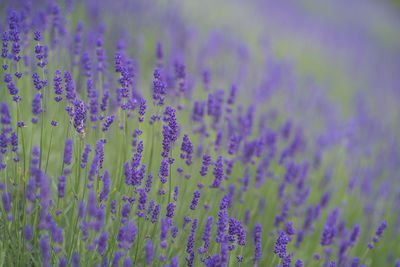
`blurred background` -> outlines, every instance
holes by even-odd
[[[239,102],[244,106],[251,104],[264,108],[268,113],[267,122],[282,113],[301,127],[317,151],[337,149],[341,150],[335,155],[347,165],[345,177],[355,177],[360,184],[365,197],[385,198],[389,195],[400,199],[399,175],[400,157],[399,153],[400,47],[400,0],[376,1],[371,0],[283,1],[245,1],[237,0],[169,1],[93,0],[79,1],[67,0],[59,3],[70,14],[65,22],[66,26],[76,27],[78,21],[84,21],[85,34],[95,36],[100,32],[105,32],[107,53],[110,63],[116,47],[123,46],[128,47],[137,63],[138,78],[137,82],[139,90],[148,90],[155,59],[155,48],[158,40],[162,42],[167,58],[184,60],[187,66],[189,93],[195,94],[205,71],[212,73],[211,86],[227,88],[233,83],[237,84],[240,92]],[[2,0],[2,15],[6,14],[6,7],[23,7],[24,1]],[[32,1],[32,9],[44,8],[43,1]],[[39,19],[33,23],[47,23]],[[73,36],[66,36],[65,40],[72,40]],[[88,38],[88,42],[95,42],[95,38]],[[387,190],[394,194],[386,194]]]

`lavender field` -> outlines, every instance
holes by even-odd
[[[211,266],[296,266],[348,266],[400,266],[400,9],[398,1],[357,0],[353,1],[271,1],[207,0],[203,1],[53,0],[0,0],[0,28],[2,35],[0,97],[0,266]]]

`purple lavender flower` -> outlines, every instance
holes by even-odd
[[[152,265],[154,256],[154,249],[153,244],[151,240],[152,239],[148,239],[146,243],[145,251],[146,259],[146,265]]]
[[[85,130],[85,125],[87,117],[87,110],[85,102],[78,99],[76,99],[74,105],[74,117],[73,119],[74,123],[74,127],[78,133],[80,133]]]
[[[123,255],[121,251],[118,251],[116,252],[115,253],[112,261],[112,265],[110,266],[114,267],[118,267],[120,259]]]
[[[48,235],[43,235],[40,239],[39,241],[39,245],[41,250],[43,263],[44,266],[50,266],[50,257],[51,257],[49,244],[48,241]]]
[[[26,225],[24,228],[24,236],[25,240],[30,241],[32,241],[33,235],[33,229],[31,225]]]
[[[179,265],[179,258],[175,256],[171,259],[170,267],[178,267]]]
[[[174,203],[169,203],[167,206],[166,218],[167,217],[172,219],[174,215],[174,210],[176,206]]]
[[[7,192],[3,192],[2,196],[2,200],[4,211],[7,213],[11,211],[11,205],[9,195]]]
[[[10,112],[8,106],[6,102],[2,102],[0,111],[1,115],[2,115],[0,120],[1,124],[6,125],[10,124],[11,122],[11,117]]]
[[[132,263],[130,258],[128,257],[126,258],[125,258],[123,263],[123,267],[132,267]]]
[[[58,186],[57,184],[58,192],[58,196],[59,198],[63,198],[65,193],[65,183],[66,179],[65,176],[62,176],[58,177]]]
[[[360,227],[357,223],[355,226],[354,224],[353,230],[350,236],[350,241],[353,246],[356,242],[359,234],[360,228]]]
[[[83,154],[82,152],[81,163],[81,168],[85,168],[88,160],[89,154],[91,151],[90,144],[86,144],[84,150]]]
[[[387,221],[383,221],[378,227],[376,231],[376,235],[379,237],[381,237],[384,231],[387,227],[388,223],[387,225]]]
[[[107,131],[113,122],[114,120],[114,115],[111,115],[107,117],[105,121],[104,123],[103,121],[103,126],[102,130],[103,132]]]
[[[212,161],[211,158],[211,156],[207,154],[206,154],[203,156],[203,160],[200,172],[201,177],[202,176],[206,176],[207,174],[208,168],[209,164],[210,166]]]
[[[54,78],[54,92],[56,96],[54,98],[56,102],[58,102],[62,100],[62,96],[63,92],[62,83],[61,71],[60,70],[56,70]]]
[[[330,245],[333,241],[334,236],[336,235],[336,231],[337,231],[335,226],[337,218],[339,214],[339,209],[337,208],[335,208],[328,217],[326,224],[321,237],[321,245],[324,246]]]
[[[126,222],[128,217],[131,210],[131,205],[130,203],[126,203],[122,208],[121,213],[121,222],[124,223]]]
[[[188,265],[189,266],[193,266],[194,256],[193,245],[194,247],[196,228],[197,230],[198,220],[196,219],[194,219],[192,223],[191,233],[188,238],[187,244],[186,251],[189,255],[189,257],[186,257],[186,258]]]
[[[160,204],[157,204],[154,209],[152,215],[151,222],[154,223],[157,221],[159,213],[160,208]]]
[[[170,226],[170,220],[167,218],[163,218],[161,219],[160,232],[160,239],[161,241],[165,241],[168,235],[169,230]]]
[[[103,189],[101,193],[100,192],[99,201],[102,202],[104,200],[108,200],[108,196],[110,192],[110,179],[109,172],[106,170],[103,176]]]
[[[222,156],[219,156],[217,159],[213,172],[215,178],[213,184],[209,186],[211,187],[209,188],[219,188],[222,181],[223,176],[224,172],[223,165],[223,161]]]
[[[284,259],[287,255],[287,245],[289,241],[289,239],[286,235],[285,233],[281,232],[279,235],[275,244],[275,247],[273,252],[278,255],[279,258]]]
[[[71,74],[69,71],[65,71],[64,74],[65,88],[66,94],[65,96],[67,100],[71,103],[75,103],[74,102],[76,98],[76,94],[74,82]]]
[[[188,135],[185,134],[182,142],[181,148],[182,154],[181,152],[180,156],[182,159],[186,159],[186,161],[185,161],[187,165],[191,165],[192,162],[193,146],[188,136]]]
[[[60,258],[58,267],[66,267],[68,263],[68,259],[64,257],[63,257],[61,258]]]
[[[72,139],[68,138],[65,142],[64,153],[64,164],[69,165],[71,164],[72,156],[72,149],[73,143]]]
[[[129,250],[136,237],[137,231],[138,230],[136,226],[133,222],[134,221],[129,221],[127,224],[120,227],[117,237],[118,242],[118,247],[122,249],[127,249]]]
[[[35,94],[35,95],[32,101],[32,114],[36,116],[42,113],[41,102],[42,97],[42,93],[38,92],[40,93]]]
[[[255,262],[259,262],[261,259],[262,250],[261,245],[261,237],[262,227],[260,224],[256,224],[254,230],[254,242],[255,246],[254,259]]]
[[[295,262],[295,267],[303,267],[303,263],[300,259]]]
[[[161,162],[160,170],[159,171],[159,175],[158,175],[162,183],[165,184],[167,182],[167,178],[169,174],[169,166],[168,161],[167,159],[163,159]]]
[[[224,234],[225,236],[226,229],[228,222],[228,214],[226,210],[224,209],[218,213],[218,216],[219,218],[216,224],[217,228],[217,234],[216,239],[215,239],[217,243],[221,243],[224,239]]]
[[[178,200],[179,192],[179,187],[177,186],[175,186],[174,191],[174,201],[177,201]]]
[[[195,191],[193,195],[193,197],[190,207],[191,210],[196,210],[197,205],[201,194],[200,191]]]

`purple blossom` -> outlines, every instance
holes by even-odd
[[[200,191],[196,191],[193,193],[193,197],[190,207],[191,210],[196,210],[197,205],[201,194]]]
[[[217,234],[216,239],[215,239],[217,243],[219,243],[223,242],[228,222],[228,214],[226,210],[224,209],[218,213],[218,220],[216,224],[217,228]]]
[[[376,230],[376,235],[379,237],[381,237],[384,231],[387,227],[388,223],[387,225],[387,221],[383,221],[378,227]]]
[[[207,175],[208,167],[212,163],[211,156],[207,154],[206,153],[203,157],[203,160],[201,168],[200,173],[201,176],[205,176]]]
[[[72,149],[73,143],[72,139],[68,138],[65,142],[64,153],[64,164],[69,165],[71,164],[72,156]]]
[[[255,262],[259,262],[261,259],[262,250],[261,245],[261,237],[262,227],[260,224],[256,224],[254,230],[254,242],[255,246],[254,259]]]
[[[146,261],[146,265],[152,265],[154,256],[154,249],[153,244],[151,240],[152,239],[148,239],[146,243],[145,251]]]
[[[117,237],[118,245],[119,248],[124,249],[130,249],[136,237],[137,231],[138,230],[136,226],[133,222],[134,221],[129,221],[127,224],[120,227]]]
[[[222,156],[219,156],[217,159],[213,172],[215,178],[213,184],[209,186],[211,187],[209,188],[219,188],[222,181],[223,176],[224,172],[223,165],[223,161]]]
[[[54,92],[56,96],[54,98],[56,102],[58,102],[62,100],[62,96],[63,92],[62,83],[61,71],[60,70],[56,70],[54,78]]]
[[[90,144],[86,144],[84,150],[83,154],[82,152],[81,163],[81,168],[85,168],[88,160],[89,154],[91,151]]]

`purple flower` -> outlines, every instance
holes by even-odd
[[[295,262],[295,267],[303,267],[303,263],[300,259]]]
[[[108,101],[110,96],[110,92],[109,90],[105,90],[102,97],[100,106],[100,110],[104,112],[106,111],[108,105]]]
[[[337,218],[339,214],[339,209],[337,208],[335,208],[328,217],[326,224],[321,237],[321,245],[324,246],[330,245],[333,241],[334,236],[335,236],[337,231],[335,226]]]
[[[200,191],[195,191],[193,195],[193,197],[190,207],[191,210],[196,210],[197,205],[201,194]]]
[[[188,238],[187,244],[186,251],[189,255],[189,258],[186,258],[187,262],[188,262],[188,266],[193,266],[194,254],[193,248],[195,240],[195,235],[198,223],[198,219],[194,219],[192,223],[191,233]]]
[[[104,123],[103,121],[103,126],[102,130],[103,132],[107,131],[113,122],[114,120],[114,115],[111,115],[107,117],[105,121]]]
[[[260,224],[256,224],[254,230],[254,240],[255,248],[254,257],[254,261],[259,262],[261,258],[262,251],[261,244],[261,237],[262,227]]]
[[[223,176],[224,172],[223,165],[223,161],[222,156],[219,156],[217,159],[213,172],[215,178],[213,184],[209,186],[211,187],[209,188],[219,188],[222,181]]]
[[[81,163],[81,168],[85,168],[88,160],[89,154],[91,151],[90,144],[86,144],[84,150],[83,154],[82,152]]]
[[[127,224],[120,227],[117,237],[118,243],[119,241],[118,247],[122,249],[127,249],[129,250],[136,237],[137,231],[138,230],[136,226],[133,222],[134,221],[129,221]]]
[[[80,133],[85,129],[85,125],[87,117],[87,110],[85,102],[78,99],[76,99],[74,105],[74,117],[73,119],[74,123],[74,127],[78,133]]]
[[[146,261],[146,265],[152,265],[154,256],[154,249],[153,244],[151,240],[152,239],[148,239],[146,243],[145,251]]]
[[[174,215],[174,210],[176,206],[174,203],[169,203],[167,206],[166,218],[167,217],[172,219]]]
[[[387,221],[383,221],[378,227],[376,231],[376,235],[379,237],[381,237],[384,231],[387,227],[388,223],[387,225]]]
[[[9,195],[7,192],[3,192],[2,197],[2,199],[3,207],[6,213],[10,212],[11,210],[11,205]]]
[[[71,164],[72,156],[72,149],[73,143],[72,139],[68,138],[65,142],[64,153],[64,164],[69,165]]]
[[[131,209],[131,205],[130,203],[126,203],[122,208],[121,213],[121,218],[122,216],[121,221],[122,223],[126,222],[127,219],[129,215]]]
[[[103,189],[101,193],[100,192],[99,201],[102,202],[104,200],[108,200],[108,196],[110,192],[110,178],[108,170],[106,170],[103,176]]]
[[[39,245],[41,250],[43,263],[44,266],[50,266],[50,255],[51,257],[50,251],[50,247],[48,241],[48,235],[44,235],[40,238],[39,243]]]
[[[112,261],[112,265],[110,266],[114,267],[118,267],[120,259],[122,256],[123,255],[121,251],[117,251],[116,253],[115,251],[114,257]]]
[[[123,263],[123,267],[132,267],[132,263],[130,258],[128,257],[126,258],[125,259]]]
[[[38,42],[40,42],[42,40],[41,33],[40,31],[36,31],[32,34],[34,34],[34,40]]]
[[[181,148],[182,154],[181,152],[180,156],[182,159],[186,159],[186,161],[185,161],[187,165],[191,165],[192,162],[193,146],[188,136],[188,135],[185,134],[182,142]]]
[[[24,236],[25,240],[30,241],[32,241],[33,235],[33,230],[31,225],[26,225],[24,228]]]
[[[159,175],[158,175],[162,183],[165,184],[167,182],[167,178],[169,174],[169,166],[168,161],[167,159],[163,159],[161,162],[160,170],[159,171]]]
[[[35,95],[32,101],[32,111],[33,115],[37,115],[36,116],[42,113],[41,102],[42,97],[42,93],[38,92],[40,93],[35,94]]]
[[[155,101],[159,101],[156,103],[160,106],[163,106],[165,101],[166,90],[166,86],[161,75],[161,70],[157,68],[154,70],[153,77],[154,77],[153,82],[153,98]]]
[[[160,204],[157,204],[154,209],[152,213],[152,215],[151,222],[154,223],[157,221],[159,213],[160,208]]]
[[[61,71],[60,70],[56,70],[54,78],[54,92],[56,96],[54,98],[56,102],[58,102],[62,100],[62,96],[63,92],[62,83]]]
[[[162,60],[163,58],[163,50],[162,43],[161,41],[157,41],[156,52],[156,56],[158,60]]]
[[[229,105],[233,105],[235,101],[237,90],[237,86],[233,84],[231,87],[230,93],[228,99],[227,98],[227,102]]]
[[[217,243],[221,243],[224,239],[225,234],[228,222],[228,214],[226,210],[224,209],[218,213],[218,220],[216,224],[217,228],[217,234],[216,239],[215,239]]]
[[[146,111],[146,100],[143,98],[141,98],[139,107],[138,112],[139,116],[138,118],[139,122],[143,122],[144,118],[142,117],[145,115]]]
[[[86,77],[91,77],[92,75],[92,65],[90,57],[88,52],[84,52],[81,59],[83,68],[84,69],[84,73]]]
[[[68,259],[64,257],[63,257],[61,258],[60,258],[58,267],[66,267],[68,263]]]
[[[58,192],[58,196],[59,198],[63,198],[64,196],[65,187],[65,183],[66,179],[65,176],[61,176],[59,177],[58,178],[58,186],[57,184]]]
[[[205,176],[207,175],[208,167],[211,163],[212,162],[211,160],[211,156],[207,154],[206,153],[203,157],[203,162],[201,163],[203,163],[201,167],[200,174],[201,176]]]
[[[65,96],[67,100],[71,103],[75,103],[74,102],[76,98],[76,94],[74,82],[71,74],[69,71],[65,71],[64,74],[65,88],[66,94]]]
[[[1,124],[7,125],[11,123],[11,117],[8,106],[6,102],[2,102],[1,105],[0,113],[2,114],[1,119]]]
[[[163,218],[161,219],[160,232],[160,239],[161,241],[165,241],[168,235],[170,224],[170,222],[168,218]]]
[[[350,241],[353,246],[356,242],[359,234],[360,228],[360,227],[357,223],[355,226],[354,224],[353,230],[350,236]]]
[[[285,233],[281,232],[279,235],[279,236],[276,241],[274,250],[273,252],[278,255],[279,258],[284,259],[286,256],[287,250],[286,252],[288,241],[289,243],[289,238],[287,237]]]
[[[78,212],[78,216],[79,218],[83,218],[85,213],[85,205],[83,201],[80,201],[79,204]]]
[[[178,257],[174,256],[171,260],[170,267],[178,267],[179,265],[179,261]]]
[[[356,257],[354,257],[351,262],[351,265],[349,266],[354,267],[358,267],[358,266],[360,262],[360,258]]]
[[[239,138],[237,134],[233,134],[235,135],[231,135],[233,136],[231,137],[229,146],[228,153],[232,155],[235,154],[238,148],[239,144]]]
[[[72,266],[75,267],[79,267],[80,265],[80,257],[78,252],[75,252],[73,255],[72,262]]]

